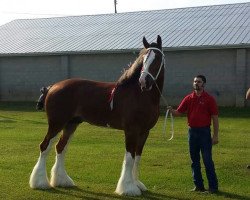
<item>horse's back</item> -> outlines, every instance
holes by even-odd
[[[75,117],[81,117],[83,121],[86,121],[96,123],[101,123],[103,116],[108,114],[110,108],[109,105],[109,98],[112,90],[115,86],[115,83],[94,81],[82,79],[68,79],[57,83],[52,86],[49,91],[45,101],[45,106],[48,117],[50,119],[60,118],[62,114],[65,122]]]
[[[48,95],[48,99],[52,98],[50,97],[56,98],[63,97],[67,97],[70,95],[71,99],[74,97],[78,98],[81,96],[89,97],[94,96],[101,96],[102,94],[102,98],[105,98],[115,85],[115,83],[109,82],[101,82],[76,78],[72,78],[74,79],[70,79],[64,80],[54,84],[50,89]]]

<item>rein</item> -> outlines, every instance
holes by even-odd
[[[171,137],[168,139],[169,141],[173,139],[174,135],[174,120],[173,115],[170,111],[170,109],[167,109],[165,116],[163,130],[163,135],[166,139],[166,128],[168,116],[170,116],[171,122],[171,131],[170,129]],[[166,99],[162,94],[162,93],[159,88],[156,82],[155,81],[156,88],[157,88],[164,103],[168,108],[169,106],[169,105]]]

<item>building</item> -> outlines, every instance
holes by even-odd
[[[166,56],[166,68],[164,89],[163,93],[171,105],[179,104],[184,95],[190,92],[193,77],[198,74],[205,74],[208,81],[206,89],[216,97],[219,106],[249,106],[250,103],[245,101],[245,93],[250,84],[250,3],[240,3],[221,5],[151,11],[110,14],[52,18],[15,20],[0,27],[0,101],[33,101],[37,99],[40,93],[39,88],[67,78],[76,77],[104,81],[117,81],[122,71],[129,63],[134,61],[139,51],[143,46],[141,41],[144,35],[149,42],[155,41],[158,35],[162,36],[164,52]]]

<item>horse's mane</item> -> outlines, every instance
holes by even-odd
[[[120,78],[118,79],[117,84],[119,86],[123,85],[121,86],[127,85],[136,81],[138,81],[140,74],[142,66],[143,60],[143,55],[145,55],[146,51],[146,49],[145,48],[140,51],[139,56],[134,62],[133,64],[129,65],[129,68],[124,70],[124,72]]]

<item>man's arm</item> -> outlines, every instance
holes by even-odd
[[[174,116],[180,116],[183,114],[174,109],[170,106],[169,105],[167,109],[169,109],[169,110],[173,115]]]
[[[219,140],[218,139],[219,123],[218,119],[218,115],[212,115],[213,130],[212,143],[213,144],[218,144]]]

